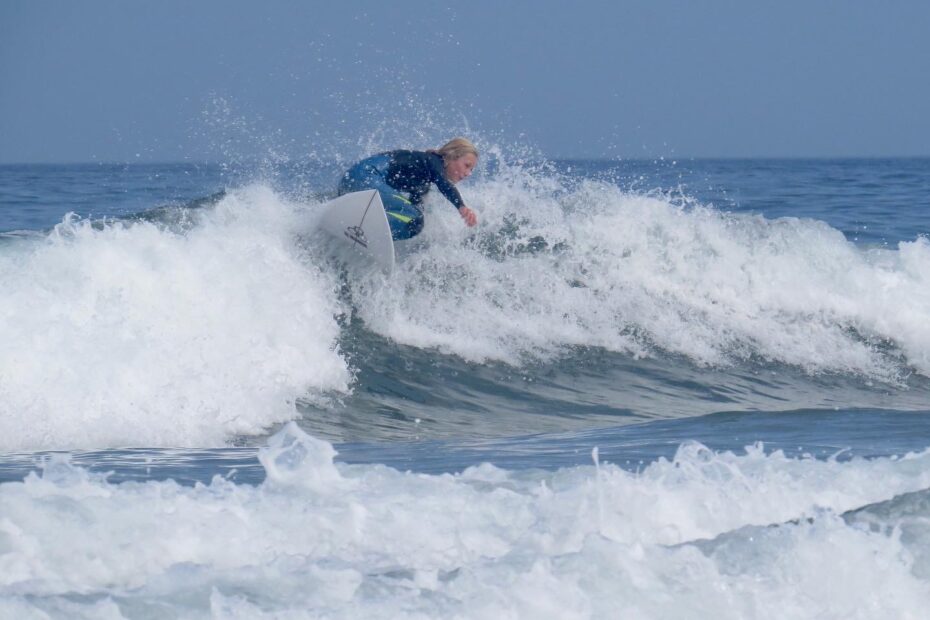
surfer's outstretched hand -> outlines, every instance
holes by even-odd
[[[477,223],[477,216],[474,211],[466,206],[461,206],[458,210],[461,216],[464,220],[467,226],[474,227]]]

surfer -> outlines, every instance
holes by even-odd
[[[464,202],[454,185],[470,176],[478,160],[478,150],[468,139],[459,137],[453,139],[438,149],[425,151],[397,150],[381,153],[362,160],[354,165],[343,175],[338,188],[339,195],[362,190],[377,189],[385,206],[393,239],[409,239],[420,233],[424,223],[423,211],[420,206],[431,185],[435,184],[444,197],[455,206],[467,226],[476,226],[477,216]]]

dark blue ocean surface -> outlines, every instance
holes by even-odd
[[[880,410],[804,411],[782,412],[734,412],[581,431],[487,439],[337,444],[337,462],[349,464],[383,464],[402,471],[433,474],[454,473],[489,462],[512,471],[533,468],[552,469],[593,464],[593,448],[600,463],[610,463],[634,472],[659,459],[673,460],[680,446],[694,441],[714,451],[742,454],[754,445],[767,452],[780,451],[791,457],[845,460],[868,457],[885,457],[923,451],[930,435],[930,411],[901,412]],[[243,484],[259,484],[266,480],[266,472],[258,460],[256,447],[231,447],[204,449],[114,449],[102,451],[75,451],[68,453],[69,463],[106,476],[112,484],[133,480],[174,480],[184,485],[209,483],[215,475]],[[22,480],[30,471],[40,471],[56,453],[7,454],[0,463],[0,482]],[[882,439],[876,442],[875,429],[881,429]]]

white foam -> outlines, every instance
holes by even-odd
[[[335,344],[340,330],[334,317],[339,311],[333,278],[300,259],[292,237],[296,208],[264,186],[253,186],[228,194],[215,208],[199,214],[200,221],[183,234],[150,223],[110,224],[102,228],[68,217],[45,240],[17,245],[0,255],[0,327],[4,342],[0,352],[0,451],[133,445],[218,445],[239,434],[259,433],[273,423],[295,418],[294,399],[347,391],[351,375]]]
[[[555,356],[571,346],[593,346],[641,355],[658,350],[688,357],[700,364],[726,365],[738,360],[756,359],[794,365],[810,372],[849,372],[893,382],[913,369],[930,376],[930,243],[924,238],[901,244],[897,251],[860,249],[823,222],[790,218],[768,220],[760,216],[723,213],[710,207],[680,205],[661,195],[630,194],[606,183],[590,182],[563,188],[552,178],[539,178],[517,171],[505,171],[499,178],[463,188],[483,221],[476,240],[442,199],[434,197],[423,238],[408,244],[392,285],[360,288],[363,317],[376,331],[408,345],[438,348],[476,362],[499,360],[512,363]],[[547,239],[551,251],[525,251],[536,235]],[[488,239],[504,248],[505,252],[487,252]],[[896,349],[906,357],[902,367]]]
[[[725,365],[753,359],[794,365],[810,372],[843,372],[895,383],[913,369],[930,376],[930,242],[921,238],[890,250],[858,248],[823,222],[728,214],[703,206],[681,207],[663,196],[627,193],[610,184],[591,182],[568,186],[555,177],[505,167],[497,176],[462,188],[482,217],[479,231],[467,229],[442,197],[431,196],[425,234],[401,245],[395,277],[353,280],[353,295],[358,314],[372,330],[402,344],[441,350],[475,362],[499,360],[515,365],[556,357],[573,347],[599,347],[638,356],[661,352],[685,356],[699,364]],[[352,376],[336,345],[339,334],[336,274],[315,268],[292,241],[301,208],[259,184],[230,194],[182,233],[144,222],[97,227],[68,217],[48,238],[24,238],[5,244],[0,256],[0,450],[120,446],[215,445],[295,417],[294,399],[348,391]],[[547,240],[549,250],[526,251],[538,236]]]
[[[113,484],[59,461],[21,483],[0,484],[0,613],[108,614],[118,617],[318,617],[465,618],[706,617],[725,618],[918,617],[930,602],[928,581],[913,570],[912,559],[926,540],[902,537],[898,529],[853,525],[838,516],[842,511],[930,486],[930,452],[899,458],[841,462],[794,459],[752,448],[744,455],[714,453],[699,445],[684,445],[673,461],[659,461],[634,474],[607,463],[552,472],[509,472],[486,464],[455,475],[418,475],[376,466],[334,466],[331,445],[309,438],[291,424],[262,454],[270,478],[260,486],[237,485],[222,479],[190,488],[167,482]],[[712,545],[696,540],[718,537]]]

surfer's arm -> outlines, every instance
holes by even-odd
[[[429,181],[436,185],[441,194],[457,209],[467,226],[471,227],[477,225],[477,216],[473,210],[466,206],[458,190],[455,186],[445,175],[445,171],[442,158],[432,153],[425,154],[426,158],[425,162],[429,175]]]
[[[460,194],[453,184],[443,176],[435,182],[440,191],[457,209],[467,226],[472,227],[477,224],[477,217],[474,211],[466,206]]]
[[[445,178],[444,174],[434,174],[432,179],[442,195],[448,200],[458,209],[466,206],[459,192],[451,182]]]

